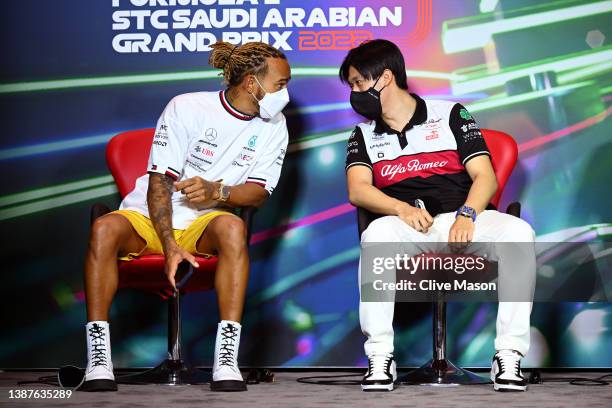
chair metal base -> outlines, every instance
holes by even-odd
[[[151,369],[141,373],[119,376],[116,378],[117,384],[151,384],[170,385],[174,386],[179,385],[190,385],[207,384],[211,382],[212,378],[212,373],[191,367],[181,360],[175,360],[167,359],[159,365]]]
[[[431,359],[427,363],[420,367],[399,378],[398,382],[402,384],[447,387],[471,384],[486,384],[491,383],[490,379],[467,370],[458,367],[448,360],[435,360]]]

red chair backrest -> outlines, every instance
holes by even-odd
[[[106,146],[106,158],[107,164],[115,180],[120,194],[123,199],[134,188],[136,179],[146,173],[149,154],[155,129],[153,128],[148,128],[123,132],[113,137]]]
[[[498,208],[499,202],[501,196],[518,158],[518,146],[512,137],[504,132],[487,129],[481,129],[488,148],[491,152],[493,168],[495,172],[498,184],[497,191],[490,202]]]

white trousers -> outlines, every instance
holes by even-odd
[[[455,213],[441,213],[434,218],[434,222],[427,233],[418,232],[396,216],[384,216],[372,222],[362,234],[361,242],[447,242],[450,229],[455,220]],[[513,349],[526,356],[530,342],[530,317],[532,306],[532,301],[512,302],[499,302],[496,325],[496,336],[494,344],[496,350]],[[360,302],[359,310],[362,333],[367,337],[365,344],[365,352],[368,356],[381,353],[392,353],[394,349],[393,341],[394,337],[393,326],[394,302]],[[476,217],[473,242],[493,243],[497,242],[534,243],[536,234],[527,222],[514,216],[493,210],[485,210]],[[536,260],[535,255],[535,245],[521,245],[522,254],[497,254],[498,265],[498,279],[501,292],[504,280],[509,283],[513,281],[513,271],[520,270],[521,282],[513,283],[525,288],[528,298],[532,299],[535,283]],[[359,286],[361,289],[361,273],[359,273]]]

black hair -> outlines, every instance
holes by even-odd
[[[397,86],[402,89],[406,90],[408,89],[404,58],[400,50],[395,44],[390,41],[382,39],[375,39],[361,44],[357,47],[350,50],[342,63],[339,73],[340,79],[343,83],[348,83],[348,75],[349,69],[352,65],[364,78],[369,80],[378,78],[382,75],[385,69],[389,69],[394,75]]]

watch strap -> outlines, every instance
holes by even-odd
[[[476,218],[476,212],[474,208],[464,205],[457,210],[456,215],[456,219],[459,215],[470,218],[475,222]]]

